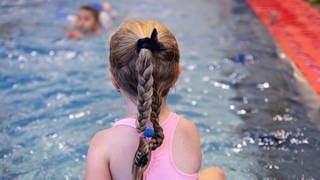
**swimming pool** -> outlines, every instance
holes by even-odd
[[[181,77],[170,95],[169,104],[173,110],[194,121],[199,128],[204,156],[203,167],[212,166],[220,166],[225,170],[228,179],[316,179],[320,177],[319,169],[320,145],[319,116],[312,114],[309,102],[305,101],[298,87],[307,85],[298,83],[295,77],[295,72],[289,62],[281,59],[284,55],[279,52],[271,37],[244,1],[228,0],[223,1],[191,0],[138,1],[111,0],[114,9],[131,17],[156,19],[166,24],[176,35],[181,49],[183,70]],[[101,129],[110,127],[111,123],[125,115],[124,101],[113,88],[107,76],[107,57],[106,53],[108,33],[100,37],[94,37],[81,41],[68,40],[63,35],[64,22],[53,17],[56,12],[75,12],[78,6],[85,3],[67,1],[39,0],[18,1],[2,0],[0,4],[0,117],[0,179],[82,179],[84,175],[85,158],[89,141],[94,133]]]

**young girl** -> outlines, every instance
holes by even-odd
[[[180,180],[211,179],[224,179],[223,171],[217,168],[208,169],[199,175],[199,171],[202,157],[200,145],[200,139],[195,125],[190,121],[169,110],[166,101],[169,90],[176,82],[179,76],[181,69],[179,61],[180,55],[178,45],[174,35],[170,32],[168,28],[156,21],[138,20],[132,20],[121,25],[111,37],[110,44],[110,54],[109,58],[110,66],[109,72],[114,86],[126,100],[128,113],[127,117],[116,122],[112,128],[100,131],[93,138],[90,144],[87,157],[86,174],[86,180],[103,180],[107,179],[122,180],[151,180],[166,179],[171,180],[175,179]]]
[[[69,38],[76,39],[80,39],[84,38],[85,35],[92,34],[100,34],[102,31],[99,20],[99,12],[95,9],[92,7],[88,5],[84,6],[82,6],[80,7],[76,17],[75,17],[74,21],[74,25],[73,29],[67,31],[67,35]]]
[[[92,3],[88,5],[81,6],[78,11],[77,16],[70,16],[69,18],[73,25],[73,29],[71,29],[67,31],[67,35],[69,38],[76,39],[81,39],[85,37],[87,35],[97,35],[102,33],[103,31],[108,29],[112,27],[112,17],[119,17],[121,16],[114,11],[111,11],[109,3]]]

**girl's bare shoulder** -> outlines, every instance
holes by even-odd
[[[186,173],[194,173],[198,172],[201,166],[202,153],[201,151],[200,138],[197,129],[196,125],[191,121],[185,118],[182,117],[181,116],[177,127],[175,132],[173,144],[173,158],[178,168],[182,171]]]
[[[137,136],[136,129],[132,128],[133,127],[124,126],[120,125],[120,126],[113,127],[101,130],[95,133],[95,134],[91,140],[90,146],[98,146],[98,147],[103,149],[107,151],[108,147],[113,147],[117,145],[117,144],[121,144],[124,142],[126,143],[131,142],[135,139],[137,139]]]
[[[93,155],[99,155],[100,157],[102,156],[106,158],[107,158],[107,156],[106,152],[108,152],[108,140],[112,134],[112,128],[108,128],[110,129],[99,130],[101,131],[96,132],[92,138],[91,138],[89,146],[88,155],[92,154]]]
[[[180,115],[180,120],[178,126],[177,125],[177,130],[187,137],[192,137],[192,139],[199,139],[199,136],[198,131],[196,125],[192,121],[185,118],[181,116]]]

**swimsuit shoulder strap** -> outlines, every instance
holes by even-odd
[[[129,118],[131,117],[123,119],[116,121],[113,125],[113,127],[122,125],[123,126],[128,126],[134,128],[136,128],[135,120],[136,121],[134,118]]]

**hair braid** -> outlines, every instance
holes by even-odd
[[[150,148],[152,151],[159,147],[162,143],[164,138],[163,130],[159,123],[159,116],[162,102],[162,98],[156,87],[156,84],[154,84],[154,90],[152,98],[152,108],[151,117],[150,119],[153,125],[154,130],[155,134],[154,135],[149,143]]]
[[[135,101],[137,105],[137,112],[136,127],[138,132],[143,132],[149,124],[153,126],[154,134],[151,140],[143,137],[139,138],[139,145],[133,159],[132,174],[134,180],[139,180],[143,179],[143,173],[148,165],[148,160],[150,159],[151,151],[155,150],[162,144],[164,137],[163,131],[159,123],[159,116],[163,98],[167,95],[170,89],[175,83],[179,75],[179,64],[180,54],[178,44],[175,37],[166,26],[156,21],[148,20],[130,20],[121,25],[112,35],[110,39],[110,53],[109,58],[110,66],[110,70],[114,79],[121,89]]]
[[[153,88],[153,78],[152,74],[153,72],[152,55],[150,51],[145,49],[142,49],[139,54],[139,56],[136,62],[136,70],[138,74],[138,80],[137,91],[138,93],[137,100],[138,116],[136,122],[136,127],[139,133],[145,130],[147,123],[150,119],[152,109],[151,104],[152,104]],[[135,180],[141,180],[143,177],[143,172],[146,164],[140,165],[138,166],[137,164],[143,157],[147,164],[150,155],[150,150],[149,145],[145,138],[140,137],[139,145],[134,158],[134,162],[132,170],[133,174]]]

